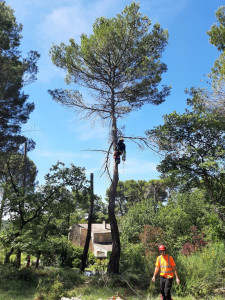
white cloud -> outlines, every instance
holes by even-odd
[[[81,33],[85,32],[90,31],[90,25],[88,15],[88,11],[85,17],[82,7],[81,9],[79,6],[61,7],[53,9],[37,27],[39,36],[45,43],[50,44],[54,43],[67,42],[69,38],[74,37],[79,37]]]
[[[77,0],[73,1],[59,1],[55,3],[52,6],[48,5],[42,13],[38,22],[34,24],[34,28],[33,32],[35,36],[36,48],[41,54],[41,58],[39,63],[40,67],[38,77],[38,81],[47,82],[54,78],[64,78],[66,74],[62,70],[53,66],[49,54],[50,49],[53,43],[58,45],[62,42],[68,44],[70,38],[74,38],[77,43],[79,43],[81,34],[85,33],[89,35],[92,31],[92,26],[96,18],[110,11],[111,3],[116,4],[111,1],[97,1],[84,3],[84,1]],[[51,1],[46,1],[50,4]],[[61,3],[61,6],[57,5]]]
[[[69,38],[75,38],[77,43],[82,33],[90,34],[92,31],[92,26],[96,18],[106,14],[112,13],[112,5],[115,9],[116,5],[116,1],[109,0],[91,1],[87,1],[75,0],[73,1],[60,1],[61,5],[56,5],[49,7],[43,19],[42,18],[37,26],[37,32],[40,39],[44,42],[49,44],[55,43],[57,44],[61,42],[68,42]]]
[[[111,17],[119,13],[124,9],[125,5],[129,5],[132,1],[126,0],[95,0],[91,1],[85,0],[8,0],[7,2],[15,11],[18,22],[24,24],[24,36],[31,45],[26,45],[30,49],[34,49],[41,53],[41,58],[39,62],[39,70],[38,79],[42,82],[49,82],[54,78],[63,78],[65,73],[53,66],[49,56],[49,51],[53,43],[58,44],[62,42],[68,43],[69,38],[74,38],[79,43],[81,34],[85,33],[89,35],[92,31],[92,26],[96,18],[102,16]],[[170,20],[176,17],[185,7],[187,0],[151,0],[153,1],[140,0],[141,12],[148,15],[154,22],[170,18]],[[173,8],[171,11],[171,4]]]
[[[132,1],[126,0],[94,0],[92,1],[82,0],[9,0],[6,2],[14,9],[19,22],[29,21],[30,29],[38,38],[37,42],[41,45],[44,41],[49,44],[68,41],[69,38],[74,37],[79,38],[81,33],[91,33],[93,23],[97,17],[104,16],[111,17],[119,13],[124,9],[125,5],[129,5]],[[148,15],[151,19],[159,18],[159,22],[165,18],[170,20],[176,17],[185,7],[187,3],[187,0],[151,0],[153,1],[140,0],[141,13]]]

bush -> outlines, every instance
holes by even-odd
[[[32,268],[23,268],[19,269],[17,268],[12,264],[7,264],[0,267],[0,281],[5,280],[20,280],[30,282],[35,282],[37,281],[37,277],[36,270]]]
[[[63,284],[64,283],[60,282],[59,278],[57,278],[52,285],[49,286],[45,284],[44,286],[39,286],[38,288],[38,292],[35,298],[35,300],[60,300],[63,295],[65,295]]]
[[[58,238],[52,239],[52,248],[42,252],[42,256],[41,259],[44,266],[63,267],[73,267],[72,263],[73,261],[77,256],[77,248],[80,248],[72,245],[70,241],[69,241],[64,237],[62,238]],[[80,249],[79,253],[79,255],[81,251]]]
[[[103,260],[98,259],[97,260],[94,266],[93,265],[93,269],[95,273],[95,275],[101,275],[99,276],[106,274],[109,261],[109,259],[101,259]]]
[[[122,248],[121,258],[120,262],[121,272],[127,272],[137,274],[142,274],[146,272],[147,262],[145,256],[144,249],[142,245],[143,244],[129,244],[124,248]]]
[[[79,268],[80,265],[83,252],[83,247],[75,246],[69,241],[67,240],[62,240],[58,239],[55,241],[56,245],[56,246],[53,251],[49,252],[47,251],[42,253],[42,257],[41,258],[43,266],[64,267],[68,267],[73,268],[71,267]],[[89,252],[88,255],[88,259],[87,264],[91,265],[95,263],[95,258],[93,254]],[[57,240],[58,244],[56,242]]]
[[[38,292],[35,299],[38,300],[57,300],[61,298],[62,296],[66,296],[67,294],[67,290],[69,290],[83,283],[84,281],[80,275],[74,270],[68,269],[48,269],[48,272],[47,272],[45,277],[40,278],[39,283],[37,288]]]
[[[177,268],[178,272],[181,282],[181,287],[174,285],[177,292],[177,294],[191,294],[195,297],[201,298],[207,295],[213,294],[215,289],[223,287],[225,283],[224,279],[225,277],[225,245],[222,243],[217,243],[206,246],[202,251],[195,252],[191,255],[187,256],[180,254],[177,259]],[[182,292],[180,291],[182,286]]]
[[[64,293],[64,289],[63,284],[64,283],[60,282],[59,277],[53,284],[50,288],[50,289],[47,295],[46,300],[60,300]]]
[[[207,244],[208,243],[204,240],[205,234],[203,233],[198,233],[197,227],[193,226],[192,228],[191,226],[192,239],[192,243],[188,242],[183,245],[182,250],[182,254],[187,255],[189,255],[196,251],[198,251],[205,247]]]

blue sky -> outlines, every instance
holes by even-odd
[[[90,149],[107,149],[108,141],[108,128],[103,127],[101,123],[97,121],[94,123],[89,120],[80,120],[73,110],[63,107],[52,100],[47,90],[64,87],[64,73],[52,64],[49,54],[50,47],[53,43],[58,44],[62,42],[68,43],[69,38],[73,38],[79,43],[81,33],[91,34],[93,24],[96,18],[101,16],[112,17],[121,12],[132,1],[122,0],[6,0],[6,3],[14,9],[17,22],[23,24],[23,38],[21,42],[21,49],[24,55],[30,50],[35,50],[39,52],[41,57],[38,63],[39,71],[36,82],[26,87],[25,92],[30,96],[29,101],[34,102],[36,107],[24,129],[26,135],[36,141],[36,149],[28,155],[34,161],[39,171],[38,180],[40,184],[44,183],[44,175],[48,172],[49,168],[59,160],[63,162],[68,166],[72,163],[85,168],[88,179],[90,172],[94,173],[94,192],[104,198],[105,192],[109,186],[110,182],[106,175],[100,176],[100,172],[105,156],[99,152],[83,151]],[[149,105],[145,106],[140,110],[132,113],[122,121],[120,125],[125,125],[124,136],[143,136],[145,131],[163,123],[163,115],[174,111],[183,112],[186,106],[187,95],[183,91],[192,86],[205,86],[205,76],[209,73],[214,61],[219,55],[215,47],[209,43],[209,39],[206,32],[216,20],[215,13],[219,6],[224,5],[223,1],[215,0],[140,0],[140,11],[151,19],[153,24],[159,22],[164,29],[168,29],[169,35],[169,42],[162,59],[168,65],[168,71],[164,74],[162,83],[172,86],[171,94],[164,103],[158,106]],[[157,155],[147,150],[140,150],[135,145],[127,143],[127,162],[119,165],[120,175],[120,180],[137,179],[151,180],[159,177],[155,167],[159,161]]]

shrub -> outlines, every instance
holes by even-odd
[[[193,226],[195,227],[191,227],[192,237],[192,243],[190,243],[188,242],[183,245],[182,250],[182,254],[187,255],[189,255],[196,251],[198,251],[205,247],[207,244],[208,243],[204,240],[205,234],[203,233],[198,233],[197,227]]]
[[[214,290],[224,286],[225,268],[225,245],[222,243],[218,243],[216,244],[212,244],[207,246],[202,250],[197,251],[188,256],[180,254],[177,259],[177,267],[179,276],[181,280],[181,286],[179,287],[174,286],[178,294],[191,294],[197,298],[197,297],[201,298],[207,295],[213,294]],[[181,287],[183,290],[181,293]]]
[[[59,280],[58,278],[50,288],[50,290],[48,294],[48,298],[45,299],[48,300],[46,299],[50,300],[60,300],[64,293],[63,283],[59,281]]]
[[[39,290],[37,296],[36,294],[35,300],[60,300],[63,295],[65,295],[64,287],[62,282],[60,282],[60,278],[58,276],[57,278],[52,285],[48,286],[45,282],[45,285],[44,285],[40,287],[39,285]],[[43,282],[42,283],[43,285]]]
[[[69,290],[80,284],[82,284],[84,281],[80,275],[74,270],[70,269],[48,269],[48,271],[45,276],[39,279],[39,283],[37,288],[38,292],[35,299],[38,300],[59,300],[62,295],[65,296],[67,295],[67,290]]]
[[[108,262],[109,264],[109,259],[101,259],[103,260],[98,259],[97,260],[94,266],[93,267],[94,271],[96,275],[100,275],[100,276],[105,274],[107,272]]]
[[[120,264],[121,270],[122,272],[126,272],[138,274],[142,274],[146,272],[147,261],[146,260],[144,250],[142,244],[129,244],[124,248],[122,248]]]
[[[7,264],[0,267],[0,280],[2,281],[3,279],[8,280],[21,280],[29,282],[36,282],[37,280],[37,273],[35,269],[31,268],[23,268],[19,269],[17,268],[12,264]]]
[[[153,255],[155,256],[158,255],[158,245],[163,243],[165,236],[165,232],[160,228],[156,228],[150,225],[144,225],[144,229],[142,233],[140,235],[140,239],[144,247],[146,256]]]
[[[95,256],[94,257],[94,253],[90,252],[88,252],[88,261],[87,262],[88,266],[94,265],[95,264],[97,260]],[[107,257],[108,259],[108,254]]]

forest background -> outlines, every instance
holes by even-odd
[[[182,286],[174,286],[177,296],[205,297],[224,293],[224,223],[225,219],[224,204],[224,82],[224,51],[225,47],[224,34],[225,10],[222,6],[217,12],[217,25],[212,26],[208,33],[211,43],[217,47],[219,53],[207,82],[208,88],[190,88],[187,109],[182,113],[173,112],[164,116],[164,124],[148,130],[144,139],[162,155],[158,167],[161,179],[118,181],[115,203],[115,213],[119,227],[121,246],[120,269],[121,277],[114,278],[114,284],[130,297],[142,298],[154,294],[152,290],[147,290],[157,254],[157,246],[164,242],[175,259]],[[1,161],[1,247],[2,289],[4,294],[12,283],[26,280],[32,287],[32,293],[36,293],[37,299],[58,299],[64,295],[77,295],[79,289],[73,287],[82,285],[84,278],[73,269],[79,267],[82,251],[69,243],[67,239],[68,229],[72,224],[84,222],[90,206],[90,191],[84,168],[73,165],[66,167],[63,162],[56,163],[45,177],[44,184],[38,185],[36,181],[37,167],[28,154],[35,148],[35,142],[24,134],[23,127],[27,122],[31,113],[34,109],[34,104],[28,102],[28,95],[24,93],[24,87],[34,81],[38,72],[37,65],[39,54],[32,50],[25,59],[19,50],[22,28],[17,22],[12,11],[5,2],[1,1],[1,42]],[[107,202],[110,191],[106,192],[106,203],[96,194],[94,201],[93,223],[108,219]],[[104,276],[104,264],[99,264],[90,253],[88,265],[100,276],[92,280],[92,285],[111,285]],[[32,257],[38,269],[26,267],[28,255]],[[71,268],[71,272],[63,273],[60,268]],[[125,291],[123,282],[129,283],[129,289]],[[48,272],[46,267],[54,268]]]

